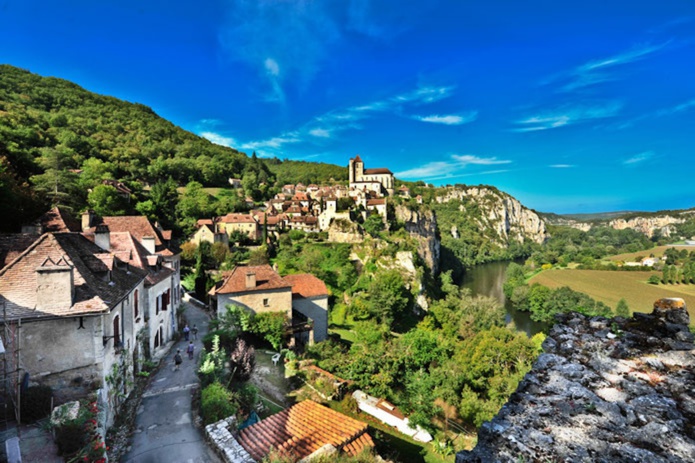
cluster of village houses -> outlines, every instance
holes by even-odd
[[[295,185],[287,184],[282,187],[282,191],[266,203],[263,208],[255,209],[247,213],[232,213],[222,216],[197,220],[196,231],[190,240],[197,244],[204,241],[212,243],[219,242],[228,244],[230,239],[235,232],[242,233],[254,241],[261,239],[264,229],[269,233],[278,233],[288,230],[301,230],[307,232],[327,231],[334,220],[352,221],[350,210],[338,207],[340,200],[344,198],[349,199],[349,209],[362,212],[364,218],[369,213],[379,213],[386,221],[388,197],[396,194],[410,199],[410,189],[404,185],[394,190],[394,176],[388,168],[364,169],[364,163],[358,155],[349,164],[349,185],[323,186],[312,184],[306,186],[301,183]],[[240,184],[239,180],[231,179],[230,184],[235,185]],[[415,199],[421,203],[422,198],[418,195]]]
[[[82,213],[81,222],[55,207],[19,233],[0,235],[0,358],[3,367],[0,401],[11,408],[10,402],[16,403],[19,390],[33,384],[51,386],[57,404],[85,396],[98,389],[102,391],[110,409],[115,410],[121,400],[129,394],[133,379],[145,361],[162,357],[180,332],[182,295],[180,284],[180,255],[170,232],[142,216],[100,217],[89,211]],[[270,230],[297,229],[309,231],[325,230],[333,219],[350,216],[337,210],[337,198],[350,198],[365,211],[373,210],[386,217],[386,196],[393,195],[393,176],[388,169],[365,169],[360,157],[350,160],[350,182],[348,187],[287,186],[260,212],[228,215],[208,221],[201,220],[194,239],[228,242],[229,236],[238,230],[254,240],[260,239],[262,225]],[[210,308],[220,316],[231,303],[255,313],[284,312],[289,322],[287,334],[290,344],[319,342],[328,337],[328,291],[324,282],[310,274],[279,275],[275,267],[262,266],[239,266],[225,274],[210,292]],[[333,422],[332,426],[345,427],[349,418],[312,403],[302,402],[287,412],[293,416],[302,411],[304,421]],[[258,424],[238,441],[258,460],[279,442],[264,442],[262,430],[279,419],[272,417]],[[333,443],[330,432],[325,440],[348,453],[357,454],[364,447],[374,446],[363,423],[355,422],[347,438]],[[307,455],[317,449],[307,447],[294,449]],[[401,188],[398,194],[409,195],[407,188]],[[110,425],[114,415],[110,413],[105,424]],[[384,413],[397,413],[391,405]],[[271,446],[261,452],[261,444]]]

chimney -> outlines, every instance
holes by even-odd
[[[88,210],[82,213],[82,231],[84,231],[91,227],[94,219],[94,211],[90,210]]]
[[[247,272],[249,273],[246,273],[246,287],[247,289],[251,289],[256,287],[256,274],[251,272]]]
[[[110,251],[110,233],[109,229],[107,225],[97,225],[94,236],[96,237],[94,241],[97,246],[106,251]]]
[[[38,310],[59,309],[67,309],[72,306],[74,297],[74,280],[73,267],[66,262],[64,258],[60,258],[56,264],[50,258],[46,258],[42,265],[36,269],[37,274],[36,277],[37,284],[36,293],[36,304],[35,308]]]
[[[153,236],[143,236],[142,241],[141,243],[146,250],[151,254],[155,254],[155,237]]]

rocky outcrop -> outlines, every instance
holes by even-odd
[[[348,220],[340,219],[334,219],[331,223],[328,230],[328,239],[330,242],[343,243],[358,243],[363,241],[364,237],[357,223]]]
[[[665,215],[667,216],[649,217],[635,217],[627,220],[623,219],[616,219],[612,220],[607,224],[612,228],[620,230],[629,228],[638,231],[651,238],[655,232],[660,231],[661,235],[665,237],[670,237],[675,230],[673,225],[683,223],[686,219]]]
[[[405,206],[397,205],[395,209],[396,220],[405,224],[404,225],[407,232],[418,241],[418,255],[432,271],[435,275],[439,272],[440,250],[440,244],[435,213],[429,210],[414,211]]]
[[[491,228],[496,231],[502,242],[497,244],[503,245],[512,241],[523,243],[526,239],[538,243],[543,243],[549,237],[544,220],[535,212],[522,205],[517,199],[496,189],[484,187],[458,187],[447,189],[444,195],[436,197],[437,202],[442,203],[454,200],[464,201],[464,198],[472,200],[474,207],[483,212],[479,225],[482,229]],[[462,205],[462,212],[467,207]]]
[[[494,419],[480,427],[477,446],[471,451],[457,453],[456,463],[539,461],[604,462],[691,462],[695,455],[695,348],[692,335],[688,328],[689,318],[683,299],[658,300],[651,315],[636,313],[632,319],[594,317],[590,318],[579,314],[566,314],[559,317],[544,343],[544,352]]]

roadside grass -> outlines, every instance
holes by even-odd
[[[553,288],[568,286],[572,289],[585,293],[593,298],[606,304],[614,309],[621,298],[625,299],[631,311],[636,312],[650,313],[653,309],[653,302],[663,297],[678,297],[684,299],[688,307],[695,307],[695,285],[662,285],[652,285],[647,283],[648,278],[652,275],[662,276],[660,272],[652,271],[640,272],[563,269],[550,269],[536,275],[529,280],[530,284],[537,283]]]

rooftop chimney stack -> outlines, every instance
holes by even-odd
[[[110,231],[107,225],[97,225],[94,236],[96,237],[94,241],[97,246],[106,251],[110,251]]]
[[[92,225],[94,218],[94,211],[90,210],[88,210],[82,213],[81,226],[82,224],[82,231],[89,229]]]
[[[146,250],[151,254],[155,254],[155,237],[153,236],[144,236],[142,239],[142,243],[141,243]]]
[[[37,286],[36,291],[36,310],[61,309],[66,309],[72,307],[74,296],[74,276],[73,267],[61,257],[55,264],[49,257],[36,270],[37,274],[36,279]]]
[[[247,289],[251,289],[256,287],[256,277],[255,273],[250,272],[246,274],[246,287]]]

